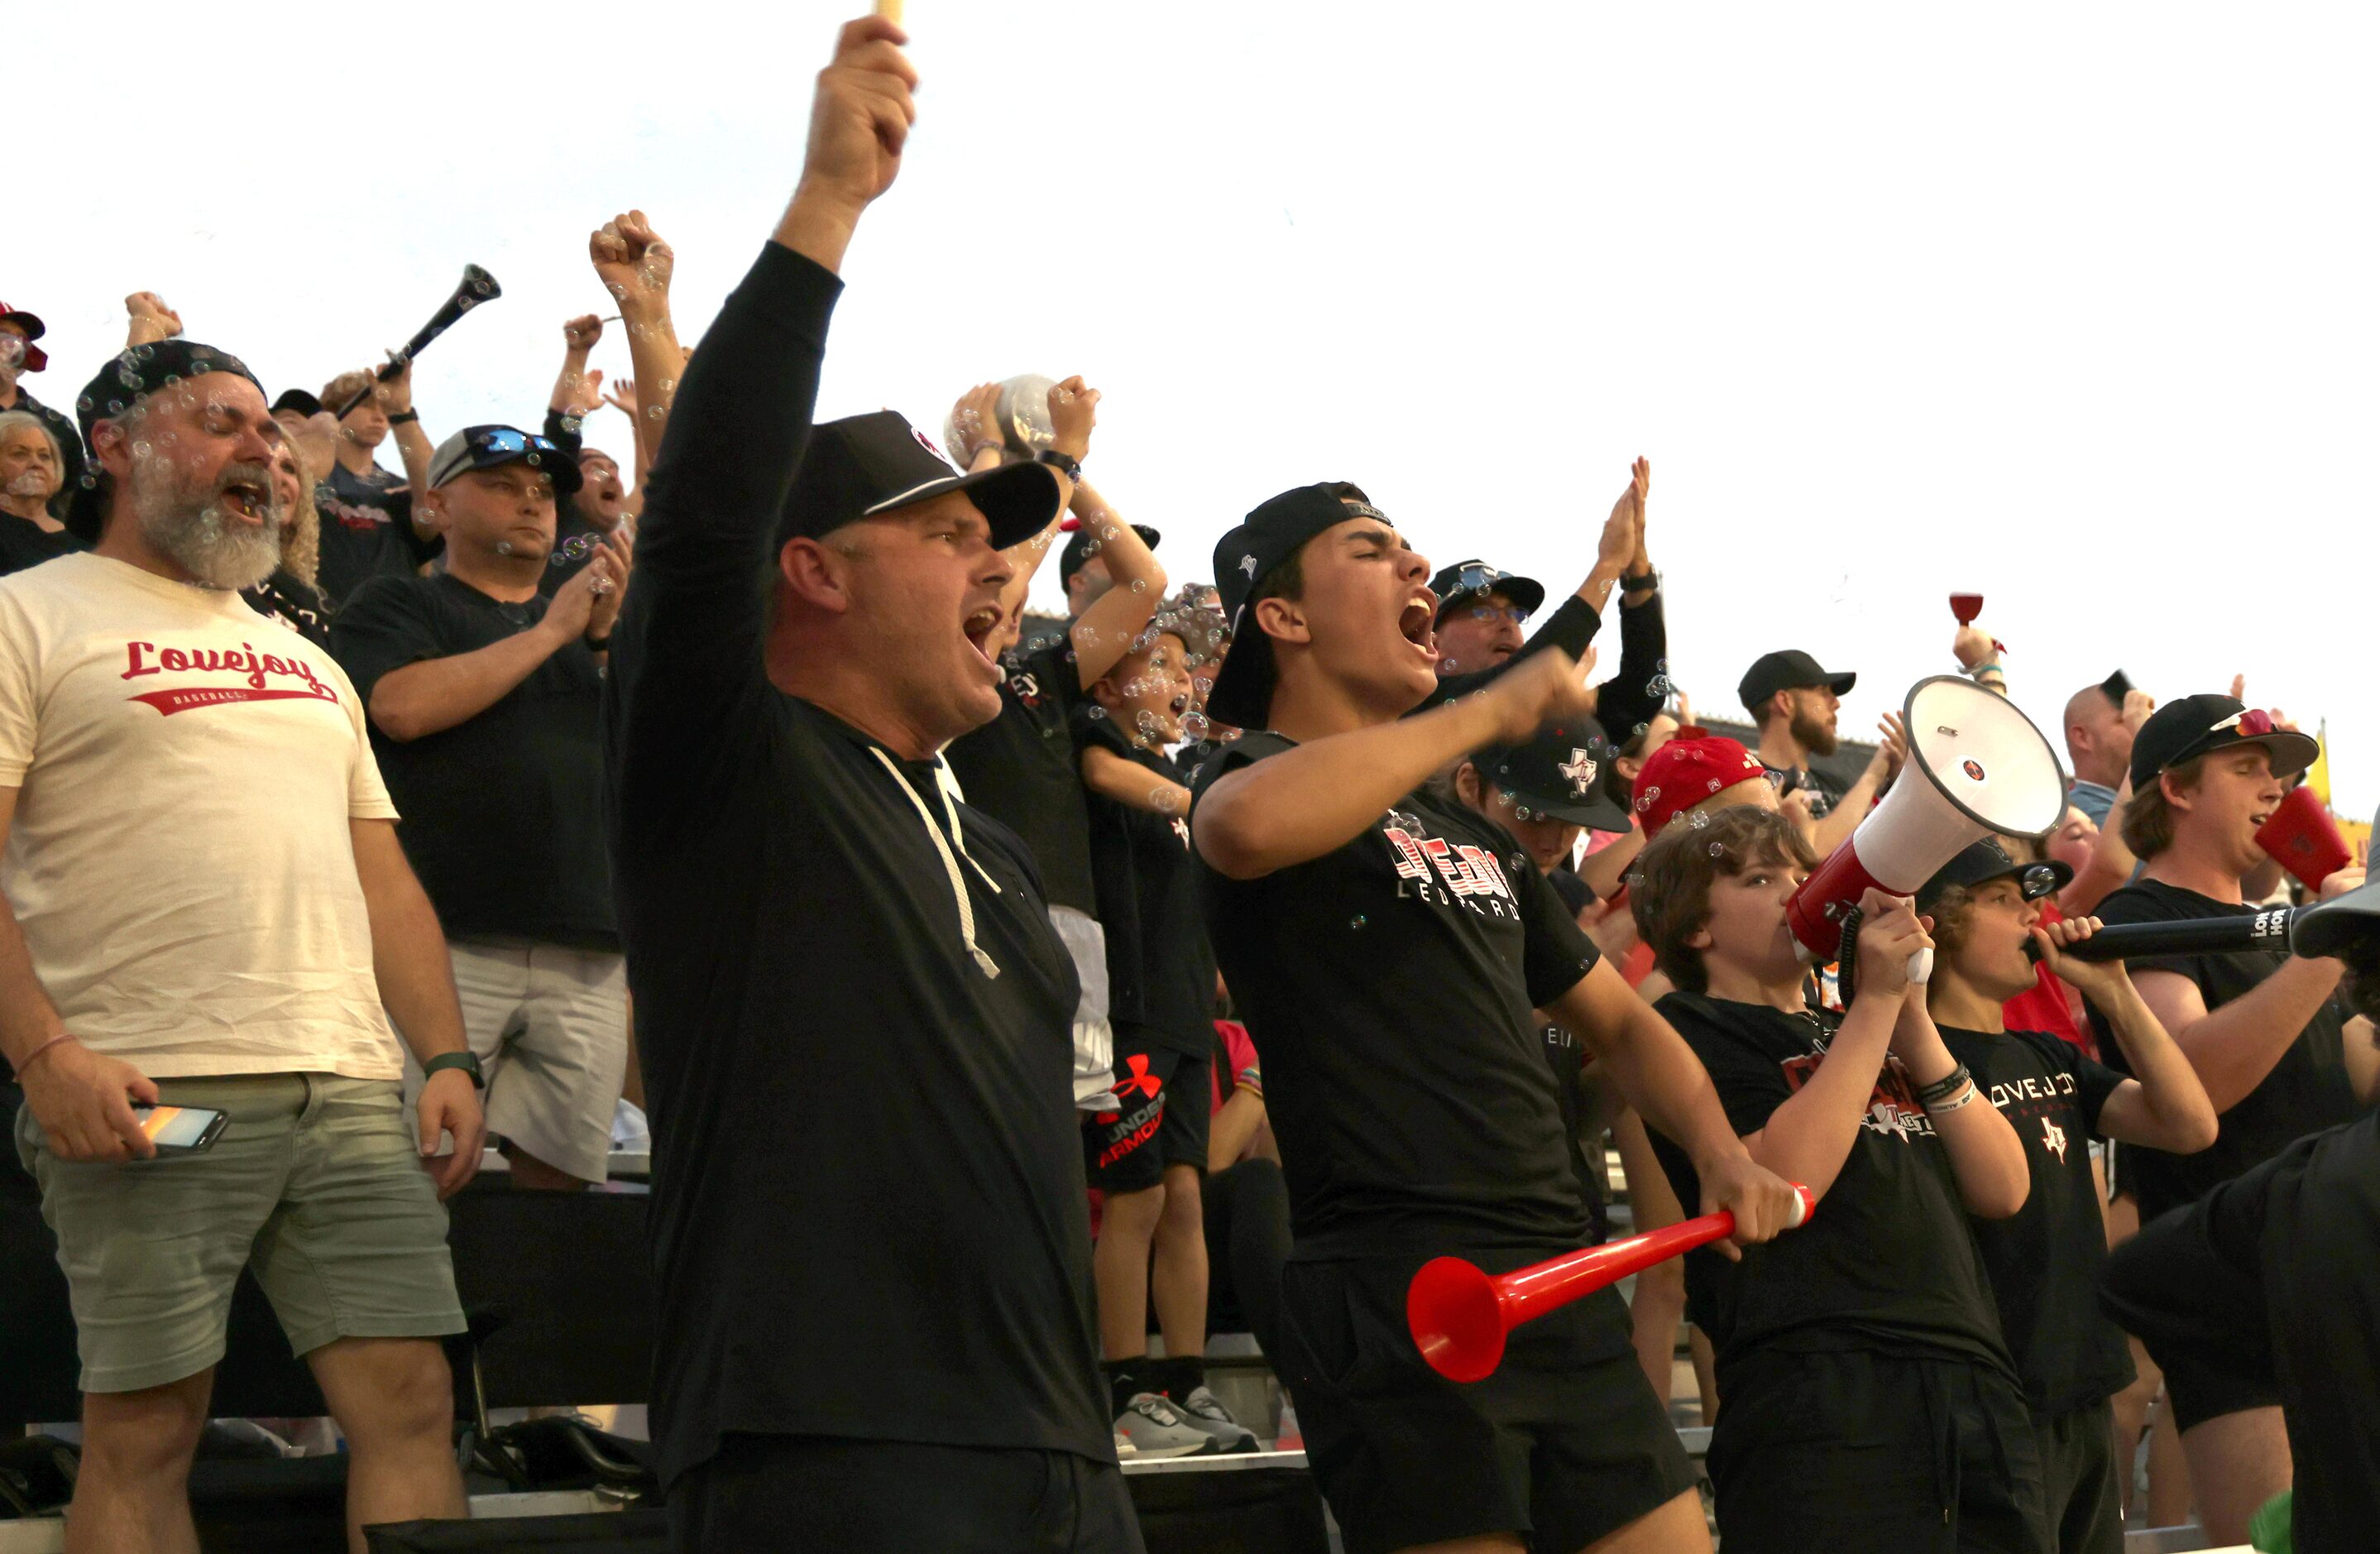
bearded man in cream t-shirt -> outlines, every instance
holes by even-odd
[[[97,547],[0,580],[0,1047],[25,1090],[15,1143],[38,1182],[71,1292],[85,1394],[83,1459],[66,1533],[69,1551],[196,1550],[185,1478],[204,1420],[236,1276],[250,1263],[349,1443],[348,1541],[360,1551],[362,1524],[466,1513],[451,1439],[452,1381],[436,1337],[463,1330],[440,1203],[477,1168],[485,1127],[440,926],[405,859],[354,690],[333,659],[238,598],[277,562],[280,528],[268,461],[281,432],[249,371],[233,357],[178,339],[125,352],[103,370],[78,404],[96,478],[78,492],[67,521]],[[229,1121],[210,1148],[158,1155],[135,1105],[212,1107]],[[400,1034],[430,1074],[414,1123],[402,1103]]]

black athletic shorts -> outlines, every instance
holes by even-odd
[[[2053,1554],[2045,1511],[2043,1476],[2031,1414],[2014,1379],[1977,1362],[1895,1358],[1866,1351],[1779,1352],[1769,1349],[1731,1363],[1718,1377],[1722,1402],[1706,1461],[1716,1488],[1718,1526],[1726,1554],[1825,1554],[1871,1549],[1897,1554]]]
[[[1405,1317],[1405,1293],[1418,1257],[1289,1264],[1281,1276],[1281,1377],[1295,1402],[1312,1471],[1342,1529],[1346,1554],[1379,1554],[1411,1546],[1498,1532],[1520,1532],[1534,1548],[1570,1554],[1692,1489],[1697,1477],[1630,1346],[1627,1310],[1615,1291],[1607,1290],[1513,1329],[1501,1366],[1481,1382],[1460,1386],[1436,1375],[1419,1357]],[[1479,1261],[1491,1272],[1503,1272],[1546,1256],[1535,1253]]]
[[[1133,1504],[1119,1468],[1064,1452],[1032,1449],[986,1449],[832,1438],[730,1433],[713,1458],[684,1474],[669,1492],[668,1508],[673,1554],[746,1554],[759,1550],[845,1554],[1143,1554],[1144,1547]]]
[[[2123,1554],[2124,1536],[2110,1401],[2103,1401],[2059,1414],[2034,1415],[2035,1436],[2042,1466],[2047,1517],[2058,1554]]]
[[[2177,1427],[2185,1431],[2214,1417],[2281,1403],[2268,1324],[2266,1294],[2256,1273],[2218,1254],[2208,1239],[2204,1214],[2192,1206],[2168,1211],[2111,1251],[2100,1291],[2101,1309],[2125,1331],[2138,1337],[2163,1373]]]
[[[1115,1032],[1114,1092],[1121,1105],[1116,1112],[1085,1115],[1084,1133],[1087,1184],[1106,1192],[1133,1192],[1159,1185],[1166,1165],[1184,1164],[1205,1172],[1212,1103],[1212,1058],[1135,1040],[1132,1033],[1121,1028]]]

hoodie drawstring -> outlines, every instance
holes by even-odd
[[[988,978],[997,978],[1002,971],[990,955],[977,943],[971,897],[950,843],[917,793],[881,748],[871,746],[871,751],[908,798],[933,841],[955,899],[964,947]],[[965,856],[963,834],[947,789],[938,779],[937,791],[961,856]],[[966,861],[997,894],[1001,889],[970,856]],[[939,757],[935,758],[938,775],[944,770]]]

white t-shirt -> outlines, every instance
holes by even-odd
[[[334,660],[230,593],[174,582],[110,558],[82,552],[0,578],[0,785],[19,788],[0,883],[30,944],[35,973],[76,1038],[156,1077],[313,1071],[376,1080],[401,1076],[402,1054],[377,995],[367,908],[356,869],[349,819],[396,819],[370,747],[363,708]]]

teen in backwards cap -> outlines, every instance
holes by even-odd
[[[1289,1181],[1296,1248],[1281,1287],[1282,1376],[1296,1393],[1312,1465],[1354,1554],[1465,1539],[1486,1548],[1581,1548],[1624,1530],[1629,1548],[1707,1549],[1704,1517],[1673,1429],[1633,1357],[1623,1303],[1609,1290],[1519,1329],[1493,1378],[1458,1389],[1426,1368],[1405,1328],[1405,1287],[1422,1261],[1456,1253],[1501,1272],[1578,1246],[1588,1226],[1532,1006],[1548,1010],[1609,1065],[1631,1101],[1704,1167],[1705,1207],[1732,1208],[1745,1241],[1767,1240],[1790,1218],[1791,1190],[1742,1150],[1698,1064],[1598,954],[1502,825],[1422,789],[1430,774],[1485,744],[1527,740],[1544,723],[1585,713],[1585,667],[1555,649],[1521,660],[1480,693],[1408,719],[1437,684],[1428,566],[1357,488],[1341,482],[1291,490],[1260,505],[1216,548],[1216,572],[1235,630],[1208,705],[1214,717],[1249,731],[1201,768],[1195,790],[1192,841],[1209,873],[1208,923],[1219,962],[1268,1064],[1268,1101]]]

